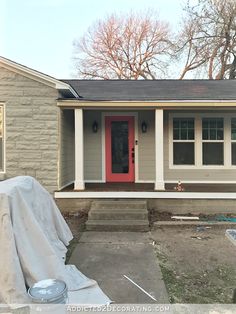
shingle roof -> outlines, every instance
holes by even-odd
[[[129,100],[137,101],[186,100],[236,100],[236,80],[75,80],[61,80],[71,85],[84,100],[112,101],[131,101]]]

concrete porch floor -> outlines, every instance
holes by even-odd
[[[129,183],[124,182],[120,183],[85,183],[85,191],[77,191],[80,192],[122,192],[120,191],[127,192],[154,192],[154,184],[150,183]],[[187,183],[183,183],[184,188],[184,192],[206,192],[210,193],[219,192],[225,193],[230,192],[236,192],[236,184],[222,184],[216,183],[218,184],[199,183],[193,184]],[[165,184],[165,192],[175,192],[174,188],[177,184],[177,181],[176,184],[171,183]],[[71,192],[75,191],[74,188],[74,183],[62,189],[61,192]]]
[[[169,303],[168,296],[162,277],[161,271],[151,243],[151,233],[119,232],[84,232],[70,259],[69,263],[77,266],[79,270],[88,277],[97,281],[100,287],[109,298],[116,303],[121,304],[137,304],[154,303],[163,304]],[[124,277],[123,275],[127,276],[156,298],[157,302],[154,301]]]

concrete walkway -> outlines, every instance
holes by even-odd
[[[169,303],[168,296],[162,277],[161,271],[156,258],[150,238],[150,233],[122,232],[84,232],[70,259],[69,263],[77,266],[79,270],[88,277],[96,280],[106,295],[116,303],[125,304],[131,304],[158,303],[160,304]],[[123,275],[127,276],[156,298],[157,302],[154,301],[124,277]]]

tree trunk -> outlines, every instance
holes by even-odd
[[[230,66],[229,79],[235,79],[236,77],[236,55],[234,55],[234,58],[232,64]]]

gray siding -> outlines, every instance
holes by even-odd
[[[0,102],[5,103],[6,117],[5,126],[6,124],[6,172],[5,179],[19,175],[30,175],[36,178],[50,193],[58,189],[57,176],[58,152],[58,109],[56,103],[58,96],[57,90],[1,67],[0,70]]]
[[[139,180],[154,181],[155,179],[155,111],[145,111],[143,110],[138,112],[138,154],[139,176]],[[142,133],[141,129],[141,125],[144,120],[147,124],[148,128],[146,133]]]
[[[165,159],[164,170],[164,179],[167,181],[179,181],[177,180],[185,181],[183,180],[190,181],[198,181],[202,182],[207,181],[236,181],[236,169],[211,169],[207,168],[203,169],[170,169],[169,164],[169,136],[168,117],[170,112],[165,112],[164,133],[164,155]],[[184,113],[190,113],[194,118],[194,111],[181,111]],[[210,117],[213,112],[209,110],[209,112],[205,111],[206,116]],[[232,116],[236,117],[236,111],[232,112]],[[223,111],[218,111],[219,113]]]
[[[61,136],[60,143],[60,188],[65,186],[69,184],[74,181],[75,177],[75,144],[74,121],[74,110],[61,110],[60,115],[60,132]]]
[[[84,165],[84,169],[85,173],[84,174],[85,180],[102,180],[102,147],[101,116],[101,112],[97,111],[89,110],[91,111],[84,111]],[[98,132],[93,134],[92,129],[92,125],[95,120],[98,124]]]

